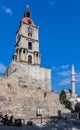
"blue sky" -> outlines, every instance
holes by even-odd
[[[42,66],[51,68],[52,72],[52,87],[56,92],[60,92],[62,89],[67,88],[71,88],[70,78],[71,67],[73,63],[75,65],[76,77],[76,91],[79,95],[80,93],[80,0],[44,0],[46,1],[40,0],[0,0],[0,74],[4,73],[4,72],[6,68],[10,63],[12,59],[12,55],[14,54],[15,50],[14,46],[16,41],[16,32],[18,28],[20,22],[23,17],[24,13],[26,9],[26,5],[29,5],[32,14],[32,18],[36,25],[40,27],[39,34],[40,43],[41,59],[41,64]]]

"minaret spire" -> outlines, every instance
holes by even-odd
[[[75,95],[75,81],[76,83],[75,76],[75,72],[74,65],[72,65],[71,75],[71,79],[72,89],[72,95]]]

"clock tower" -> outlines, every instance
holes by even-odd
[[[13,60],[21,62],[26,62],[30,64],[36,65],[40,65],[40,58],[39,45],[38,30],[38,28],[34,23],[31,17],[31,13],[28,6],[27,5],[27,9],[25,13],[24,12],[24,17],[21,22],[20,25],[19,29],[18,29],[16,37],[16,53],[13,57]]]
[[[36,26],[31,17],[31,13],[29,8],[27,5],[27,9],[22,20],[21,19],[20,25],[16,34],[16,40],[15,51],[16,49],[14,56],[13,54],[13,59],[11,63],[7,69],[5,75],[5,76],[9,77],[13,77],[18,79],[18,82],[19,86],[23,87],[25,86],[31,89],[41,89],[45,91],[51,91],[51,70],[49,68],[45,68],[41,66],[40,61],[40,57],[39,44],[39,39],[38,34],[39,28]]]

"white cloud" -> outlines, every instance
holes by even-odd
[[[70,76],[70,71],[65,71],[61,72],[56,73],[61,76]]]
[[[10,14],[11,16],[12,14],[12,10],[8,8],[6,9],[6,13]]]
[[[70,78],[68,78],[61,80],[62,81],[58,84],[61,86],[69,85],[70,83]]]
[[[70,84],[71,82],[71,78],[70,71],[66,71],[62,72],[56,73],[61,76],[64,76],[64,77],[61,77],[60,81],[59,82],[60,87],[61,86],[65,86]],[[75,76],[76,82],[76,84],[80,83],[80,72],[79,72],[78,73],[77,72]],[[68,78],[63,78],[65,77],[68,76],[66,77]]]
[[[6,69],[6,66],[5,65],[0,63],[0,74],[4,73]]]
[[[52,0],[51,2],[50,0],[50,5],[53,7],[56,1],[57,0]]]
[[[52,70],[56,69],[55,65],[54,67],[53,65]]]
[[[69,65],[63,65],[59,68],[64,69],[70,68],[69,67]]]
[[[64,70],[69,69],[70,66],[67,64],[68,65],[64,65],[57,67],[54,66],[53,65],[52,70],[56,69],[56,71]]]
[[[0,8],[6,13],[10,15],[12,15],[12,10],[10,8],[3,6]]]

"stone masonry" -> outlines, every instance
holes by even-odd
[[[14,115],[15,118],[19,118],[26,119],[35,118],[36,116],[36,109],[38,108],[42,108],[42,116],[45,116],[56,115],[59,109],[60,109],[59,96],[59,95],[53,92],[47,92],[45,93],[42,89],[38,88],[33,90],[30,89],[26,86],[19,86],[19,82],[18,78],[13,78],[1,77],[0,80],[0,112],[5,113],[3,114]]]
[[[20,25],[17,32],[16,39],[16,43],[15,50],[16,48],[16,53],[13,57],[13,60],[9,66],[6,71],[5,76],[10,77],[18,77],[20,80],[19,85],[24,86],[25,84],[28,88],[33,89],[31,88],[37,89],[35,88],[40,88],[45,91],[51,91],[51,70],[47,68],[44,68],[40,66],[40,57],[39,44],[38,31],[38,27],[36,27],[31,18],[31,14],[28,8],[27,11],[24,17],[21,21]]]
[[[7,75],[5,76],[12,77],[18,77],[19,81],[19,85],[22,86],[26,85],[28,88],[33,89],[40,88],[45,91],[51,91],[51,87],[50,89],[51,83],[51,78],[50,80],[51,75],[50,71],[45,68],[35,65],[30,65],[27,63],[23,62],[19,63],[21,62],[17,62],[13,61],[10,66],[9,65],[8,72],[6,73]]]
[[[51,91],[51,70],[47,68],[44,68],[40,66],[40,55],[39,46],[38,29],[35,25],[31,18],[31,14],[29,8],[28,8],[24,15],[24,17],[21,21],[19,28],[16,35],[16,44],[15,46],[16,52],[13,57],[13,59],[11,63],[7,69],[5,73],[5,76],[1,77],[0,78],[0,112],[4,113],[5,114],[12,115],[16,118],[21,118],[26,119],[35,118],[36,116],[36,110],[37,108],[41,108],[42,110],[42,116],[49,116],[56,115],[60,109],[59,95]]]

